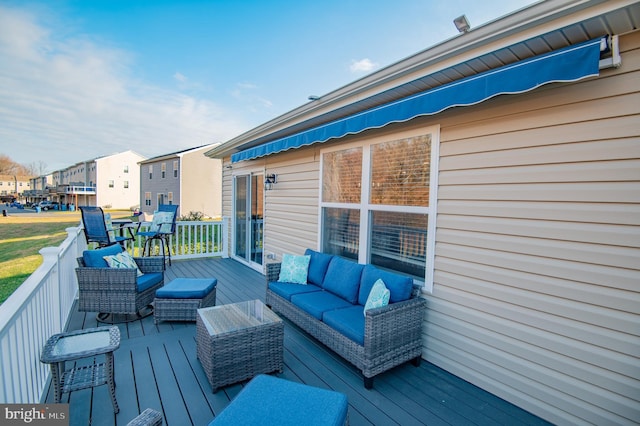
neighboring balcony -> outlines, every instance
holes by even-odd
[[[57,194],[74,195],[96,195],[96,186],[68,185],[57,185]]]

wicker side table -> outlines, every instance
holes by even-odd
[[[50,364],[54,389],[55,402],[60,404],[63,393],[88,388],[105,384],[109,385],[111,399],[115,413],[120,412],[115,395],[113,352],[120,346],[120,333],[118,327],[112,326],[110,327],[100,327],[53,335],[47,340],[40,357],[41,362]],[[65,362],[103,354],[105,355],[105,363],[96,363],[95,357],[92,364],[65,370]]]
[[[283,371],[283,348],[284,324],[280,318],[258,299],[234,304],[222,305],[198,310],[196,330],[197,354],[214,392],[220,387],[254,377],[259,374]]]

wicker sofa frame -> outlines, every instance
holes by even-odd
[[[266,303],[274,311],[284,316],[352,364],[362,372],[365,389],[373,388],[373,377],[409,360],[416,366],[420,365],[422,350],[422,325],[427,301],[421,297],[419,287],[414,285],[410,300],[393,303],[384,307],[367,310],[365,318],[364,345],[360,345],[304,311],[268,288],[268,283],[278,280],[281,263],[267,263],[266,282],[267,280]]]
[[[86,267],[81,256],[77,261],[79,266],[76,270],[79,290],[78,307],[79,312],[93,312],[115,314],[136,314],[153,302],[156,290],[164,285],[164,277],[160,282],[141,292],[138,292],[136,282],[138,272],[134,269],[126,269]],[[144,273],[151,273],[158,272],[164,274],[164,259],[160,257],[150,257],[140,258],[138,256],[135,260],[140,270]]]

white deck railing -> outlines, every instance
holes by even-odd
[[[41,349],[48,338],[52,335],[64,331],[77,295],[77,281],[75,271],[77,264],[76,258],[81,256],[87,246],[81,227],[67,228],[68,236],[60,246],[44,248],[40,252],[44,258],[43,263],[0,307],[0,390],[0,403],[42,403],[49,374],[49,367],[39,361]],[[210,256],[227,256],[227,218],[221,221],[203,222],[178,222],[175,236],[171,239],[172,259],[183,259]],[[143,242],[138,238],[127,248],[131,250],[140,249]]]

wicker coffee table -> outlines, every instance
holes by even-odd
[[[201,363],[214,393],[220,387],[245,380],[264,373],[283,372],[283,346],[284,324],[280,318],[258,299],[238,303],[198,309],[196,323],[197,356]]]

